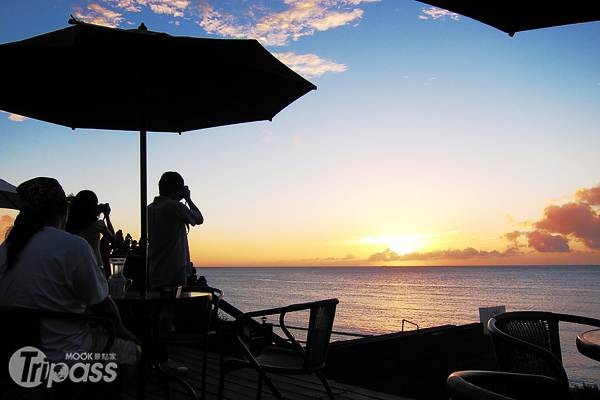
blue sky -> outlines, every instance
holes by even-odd
[[[284,109],[274,120],[177,134],[148,134],[148,199],[158,194],[156,183],[164,170],[180,171],[207,221],[189,233],[194,265],[408,265],[600,263],[600,223],[595,189],[600,183],[600,45],[600,23],[589,23],[517,33],[514,37],[476,21],[411,0],[338,0],[236,1],[136,0],[54,1],[28,0],[0,3],[0,44],[67,27],[69,14],[88,22],[133,29],[143,22],[151,30],[186,36],[255,38],[280,59],[319,87]],[[57,177],[68,193],[90,188],[112,206],[115,227],[139,236],[139,136],[134,132],[75,130],[0,112],[0,177],[15,185],[36,175]],[[180,76],[172,76],[175,85],[197,78],[193,66],[182,66]],[[86,82],[65,82],[65,88],[94,91],[94,76]],[[1,209],[3,227],[7,226],[16,213]]]

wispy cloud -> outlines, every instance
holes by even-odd
[[[257,39],[265,46],[283,46],[319,31],[325,31],[352,23],[356,24],[363,16],[364,10],[359,7],[362,3],[377,2],[382,0],[287,0],[276,2],[258,3],[222,1],[201,1],[197,4],[187,0],[101,0],[90,4],[84,9],[77,7],[73,10],[74,16],[84,21],[100,25],[114,27],[133,23],[128,19],[127,14],[147,11],[176,18],[171,23],[179,26],[179,19],[185,18],[194,22],[207,33],[228,38],[250,38]],[[299,55],[292,52],[274,53],[281,61],[306,78],[318,77],[326,73],[339,73],[347,70],[347,66],[320,57],[314,54]]]
[[[188,8],[192,3],[191,1],[183,0],[102,0],[103,2],[121,10],[129,12],[141,12],[144,8],[148,8],[153,12],[159,14],[171,15],[174,17],[184,17]]]
[[[342,64],[335,63],[329,60],[323,59],[314,54],[297,55],[291,51],[286,53],[274,53],[272,54],[289,67],[301,75],[307,78],[318,77],[328,72],[337,73],[347,71],[347,66]]]
[[[493,251],[490,252],[477,250],[471,247],[468,247],[462,250],[458,249],[436,250],[428,252],[416,252],[401,255],[390,250],[389,248],[382,252],[376,253],[369,257],[368,262],[416,261],[443,260],[461,260],[477,258],[492,258],[507,257],[515,255],[513,251],[503,251],[505,252]]]
[[[459,20],[460,16],[459,14],[443,9],[438,8],[434,7],[424,8],[422,11],[424,15],[419,16],[420,19],[444,19],[448,17],[454,20]]]
[[[505,214],[505,216],[510,220],[506,223],[513,226],[524,227],[530,227],[532,223],[531,221],[527,220],[519,222],[520,221],[515,221],[509,214]]]
[[[247,10],[233,12],[224,8],[216,8],[213,4],[204,3],[201,7],[201,20],[197,23],[209,33],[226,37],[247,38],[254,38],[269,46],[281,46],[297,40],[303,36],[312,35],[317,31],[324,31],[351,23],[355,23],[362,18],[364,10],[358,7],[363,3],[376,2],[381,0],[286,0],[282,2],[273,2],[267,6],[262,3],[252,6],[248,6]],[[282,4],[286,5],[284,9],[278,10],[272,8]]]
[[[283,46],[304,36],[311,35],[318,31],[324,31],[352,23],[356,24],[363,17],[364,11],[360,6],[365,3],[378,2],[382,0],[288,0],[268,2],[251,2],[201,0],[197,2],[185,0],[100,0],[96,3],[89,4],[85,10],[78,8],[74,10],[74,15],[85,21],[107,26],[117,26],[121,23],[127,23],[124,13],[137,13],[147,10],[157,14],[189,19],[195,22],[208,33],[224,37],[241,38],[254,38],[269,46]]]
[[[118,27],[121,22],[126,21],[122,14],[111,9],[99,5],[99,4],[94,3],[88,5],[85,10],[78,6],[74,9],[73,13],[75,17],[86,22],[98,25],[110,27]]]
[[[358,257],[352,254],[348,254],[344,257],[332,257],[318,258],[302,259],[299,261],[304,262],[321,262],[342,261],[349,261],[356,260]]]
[[[267,130],[262,130],[263,135],[262,138],[262,142],[269,142],[273,141],[273,134],[271,131]]]
[[[19,122],[25,121],[26,117],[16,114],[12,113],[9,113],[5,111],[0,110],[1,113],[9,114],[8,119],[12,121]]]

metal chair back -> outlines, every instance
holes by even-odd
[[[337,305],[338,301],[335,299],[315,302],[313,307],[311,307],[307,340],[305,351],[305,369],[310,371],[320,368],[325,364]]]
[[[543,375],[553,378],[568,386],[568,378],[563,366],[562,359],[559,326],[560,321],[595,326],[600,326],[600,320],[580,316],[539,311],[518,311],[500,314],[489,320],[488,325],[499,369],[506,372]]]

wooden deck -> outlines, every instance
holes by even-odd
[[[281,376],[271,375],[275,384],[285,398],[292,400],[329,399],[319,379],[315,376]],[[249,400],[256,399],[257,374],[249,369],[243,369],[227,374],[224,396],[224,400]],[[173,347],[170,351],[170,357],[180,365],[188,367],[189,371],[184,377],[200,397],[202,353],[200,350],[182,347]],[[406,398],[351,386],[346,384],[340,384],[328,379],[336,400],[406,400]],[[217,396],[219,373],[219,362],[217,354],[209,354],[208,363],[206,400],[215,400]],[[158,380],[153,372],[147,372],[147,381],[146,400],[165,399],[165,391],[159,384]],[[33,394],[31,389],[27,391],[8,389],[1,398],[9,400],[30,400],[43,398],[43,394],[39,392]],[[123,395],[123,400],[130,400],[137,399],[137,381],[135,376],[125,387]],[[190,398],[178,384],[170,383],[170,392],[172,400],[186,400]],[[270,392],[267,386],[263,385],[263,399],[267,400],[275,398]]]

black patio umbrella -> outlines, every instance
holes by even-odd
[[[215,39],[174,36],[147,30],[143,24],[137,29],[128,30],[96,26],[72,19],[73,26],[24,40],[0,45],[0,75],[5,78],[0,95],[0,110],[73,128],[140,131],[141,201],[141,245],[146,266],[141,284],[141,294],[146,296],[147,276],[147,178],[146,141],[147,131],[178,133],[210,127],[271,119],[286,106],[316,87],[279,61],[255,40],[239,39]]]
[[[15,186],[9,183],[2,179],[0,179],[0,208],[9,209],[13,209],[18,210],[21,206],[21,201],[17,193]]]
[[[600,2],[596,0],[574,0],[566,2],[550,2],[543,0],[501,0],[493,1],[471,0],[419,0],[420,2],[457,13],[476,20],[508,33],[512,37],[517,32],[564,25],[596,21],[600,20]]]

